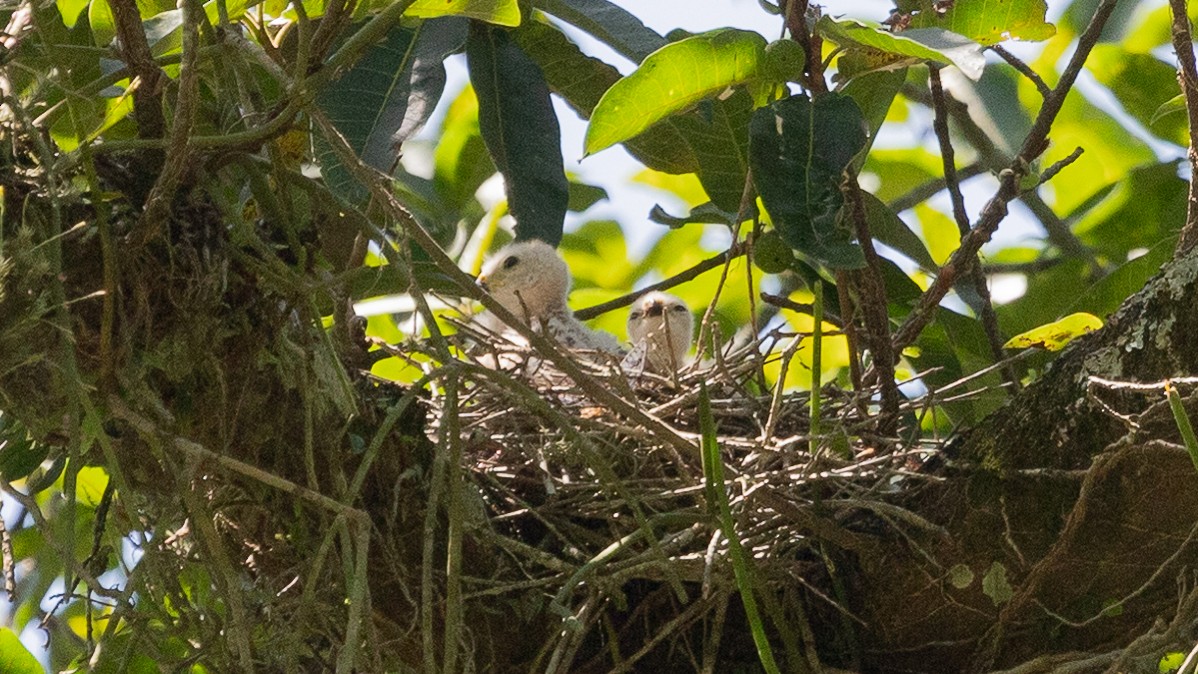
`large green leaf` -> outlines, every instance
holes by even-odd
[[[900,0],[896,3],[899,11],[909,16],[911,28],[935,27],[958,33],[984,45],[990,45],[1009,39],[1016,39],[1032,41],[1046,40],[1056,34],[1055,26],[1045,21],[1047,6],[1045,0],[956,0],[950,3],[941,3],[936,0]]]
[[[534,6],[573,25],[606,44],[617,52],[635,63],[641,63],[649,54],[666,45],[668,41],[658,33],[646,27],[642,21],[622,8],[606,0],[533,0]]]
[[[862,75],[849,81],[841,91],[856,102],[866,122],[871,146],[879,131],[899,90],[906,78],[907,71],[904,67],[897,70],[880,71]],[[855,168],[860,169],[860,164],[864,163],[869,153],[862,153],[859,158],[859,163]]]
[[[432,182],[441,201],[449,211],[458,211],[475,202],[474,195],[482,183],[496,171],[481,135],[478,117],[478,101],[473,89],[467,86],[449,106],[445,113],[434,154],[434,172]]]
[[[459,16],[483,21],[502,26],[518,26],[522,20],[517,0],[416,0],[404,13],[406,17],[429,18],[449,16]]]
[[[446,56],[459,48],[466,36],[466,21],[459,18],[442,18],[392,28],[383,41],[369,48],[352,68],[320,92],[317,103],[365,163],[389,174],[398,162],[400,144],[414,134],[426,123],[442,94],[446,78],[443,61]],[[317,140],[324,177],[331,191],[355,202],[365,197],[365,190],[345,170],[336,156],[323,141]]]
[[[616,83],[607,91],[594,109],[584,142],[585,154],[589,155],[633,137],[669,115],[687,110],[700,101],[726,91],[729,87],[757,82],[770,76],[765,53],[766,41],[755,32],[733,29],[719,29],[672,43],[651,54],[636,71]]]
[[[473,22],[467,44],[469,75],[479,100],[479,120],[483,138],[496,165],[504,177],[509,209],[516,220],[516,239],[538,238],[555,245],[560,241],[568,202],[568,187],[561,150],[560,127],[550,99],[550,92],[540,69],[509,37],[506,31]]]
[[[1155,135],[1172,143],[1184,146],[1188,144],[1188,128],[1186,115],[1166,115],[1156,119],[1157,111],[1179,93],[1176,68],[1150,54],[1131,53],[1116,44],[1100,44],[1095,47],[1085,66],[1100,82],[1108,87],[1129,114]]]
[[[753,111],[752,97],[744,90],[738,90],[726,98],[705,103],[700,110],[672,117],[668,123],[681,132],[700,165],[697,175],[710,200],[722,210],[733,213],[739,212],[749,168],[749,126]]]
[[[1184,222],[1186,210],[1187,182],[1177,175],[1178,165],[1176,160],[1138,167],[1130,171],[1074,225],[1074,230],[1083,243],[1116,262],[1126,261],[1128,253],[1135,249],[1153,247],[1161,241],[1176,235],[1178,223]]]
[[[883,26],[850,19],[838,20],[827,15],[819,20],[818,27],[822,34],[843,47],[863,47],[883,52],[897,57],[891,67],[900,67],[907,62],[924,61],[955,65],[968,77],[976,80],[981,76],[985,63],[981,45],[967,37],[943,28],[920,28],[906,30],[900,33],[891,33]]]
[[[862,191],[863,204],[872,237],[899,251],[928,270],[935,270],[937,266],[920,237],[888,206],[873,194]]]
[[[0,628],[0,670],[6,674],[44,674],[44,669],[38,661],[21,642],[15,632],[8,628]]]
[[[843,201],[840,185],[845,169],[867,143],[865,124],[860,110],[852,99],[841,94],[826,94],[812,101],[803,95],[791,96],[754,112],[750,134],[750,157],[754,182],[776,229],[793,248],[833,267],[855,267],[863,264],[863,257],[850,232],[837,222]]]
[[[603,95],[621,76],[615,68],[599,59],[586,54],[559,29],[542,21],[530,20],[511,33],[513,39],[541,68],[549,87],[583,118],[588,118]],[[690,173],[698,170],[699,166],[693,152],[680,134],[670,123],[657,124],[624,143],[625,148],[636,158],[650,168],[672,174]]]

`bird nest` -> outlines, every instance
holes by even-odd
[[[649,666],[656,643],[691,644],[694,629],[714,630],[737,587],[727,539],[714,517],[712,466],[701,461],[701,407],[710,408],[737,539],[750,556],[758,578],[784,597],[780,610],[819,602],[815,610],[846,611],[832,596],[818,540],[844,540],[837,530],[886,526],[935,528],[885,499],[906,480],[922,478],[911,469],[934,450],[927,447],[902,448],[892,439],[872,436],[875,410],[869,392],[854,394],[829,385],[821,390],[820,432],[813,443],[809,392],[784,392],[767,386],[763,367],[772,360],[784,359],[783,367],[800,367],[792,349],[777,349],[778,342],[799,336],[774,334],[726,348],[667,377],[625,369],[615,356],[572,353],[583,372],[578,378],[566,375],[541,353],[494,335],[474,337],[487,349],[461,348],[462,356],[446,363],[431,347],[425,355],[454,370],[453,383],[432,393],[429,433],[437,444],[461,459],[475,512],[487,514],[477,534],[502,554],[494,565],[478,568],[469,583],[479,599],[514,598],[532,590],[551,599],[548,608],[572,628],[549,630],[538,661],[540,671],[609,671],[612,641],[638,653],[620,666]],[[631,616],[657,612],[652,640],[623,634]],[[628,598],[646,583],[664,593],[641,598],[652,606]],[[698,591],[700,603],[676,602],[678,594]],[[389,351],[409,360],[413,352],[407,345]],[[629,406],[614,410],[612,393]]]

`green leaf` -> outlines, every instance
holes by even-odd
[[[446,17],[393,28],[381,42],[369,48],[354,66],[320,92],[317,103],[365,163],[389,175],[398,161],[400,144],[414,134],[426,123],[441,96],[445,83],[444,57],[460,47],[465,38],[466,22],[460,19]],[[318,138],[317,143],[324,177],[329,189],[354,203],[365,197],[365,188],[357,183],[343,167],[327,143]]]
[[[1162,674],[1169,674],[1180,669],[1186,658],[1187,653],[1183,652],[1171,652],[1162,656],[1158,663],[1158,671]]]
[[[861,191],[867,222],[872,236],[879,241],[901,252],[927,270],[934,270],[938,267],[920,237],[888,206],[871,193]]]
[[[568,210],[572,212],[581,212],[585,211],[597,203],[608,198],[608,193],[603,187],[571,181],[568,186]]]
[[[709,199],[725,212],[739,212],[749,168],[749,126],[753,113],[753,101],[751,96],[743,90],[737,90],[728,98],[703,103],[702,109],[670,118],[669,123],[680,132],[693,152],[699,165],[697,176]]]
[[[693,223],[735,225],[737,214],[722,210],[712,202],[707,202],[694,208],[684,216],[674,216],[667,212],[659,205],[653,205],[648,218],[653,222],[667,226],[674,229]]]
[[[844,170],[866,145],[867,136],[860,110],[852,99],[841,94],[826,94],[813,101],[802,95],[789,97],[754,112],[750,134],[750,153],[754,182],[777,231],[795,249],[832,267],[849,268],[863,265],[863,257],[850,232],[838,226],[837,215],[843,203],[840,185]]]
[[[733,86],[758,82],[767,76],[764,38],[754,32],[735,29],[720,29],[684,39],[666,46],[648,56],[637,70],[614,84],[604,95],[595,108],[587,129],[584,145],[585,154],[590,155],[635,136],[664,118],[690,108],[700,101],[718,95]]]
[[[1175,160],[1136,167],[1125,174],[1106,195],[1074,223],[1074,230],[1082,242],[1115,261],[1126,260],[1129,252],[1137,248],[1148,248],[1176,235],[1177,223],[1184,222],[1188,184],[1177,175],[1178,164]]]
[[[658,33],[646,27],[642,21],[624,9],[606,0],[533,0],[534,6],[573,25],[606,44],[621,55],[639,65],[648,55],[666,45],[668,41]]]
[[[1149,125],[1154,125],[1162,118],[1177,113],[1186,111],[1187,106],[1184,94],[1177,94],[1164,103],[1162,103],[1150,118]]]
[[[737,589],[741,598],[760,661],[766,672],[774,673],[779,672],[756,601],[757,577],[752,556],[746,552],[737,532],[726,490],[722,459],[718,443],[717,430],[706,385],[701,382],[699,396],[700,447],[704,477],[704,489],[709,513],[715,515],[729,548]]]
[[[1045,21],[1047,6],[1045,0],[958,0],[943,4],[935,0],[898,0],[898,11],[911,17],[910,28],[940,28],[954,32],[987,46],[1009,39],[1035,41],[1046,40],[1056,34],[1055,26]]]
[[[45,670],[38,661],[21,642],[17,634],[12,630],[6,627],[0,629],[0,670],[6,674],[44,674]]]
[[[447,108],[434,153],[434,173],[432,181],[440,200],[450,212],[459,212],[470,204],[476,204],[474,195],[482,183],[497,171],[482,139],[478,117],[478,101],[472,87],[466,86]]]
[[[550,92],[539,67],[503,31],[475,22],[471,26],[466,48],[470,78],[478,97],[480,129],[493,160],[504,177],[510,212],[516,220],[516,240],[541,239],[555,246],[561,239],[568,199],[568,188],[561,151],[560,127],[550,99]]]
[[[913,60],[956,65],[968,78],[976,80],[981,76],[985,63],[981,45],[960,34],[941,28],[923,28],[909,29],[896,34],[879,25],[850,19],[838,20],[825,15],[818,21],[818,27],[822,34],[843,47],[865,47],[875,49],[900,58],[894,62],[896,68]]]
[[[1087,69],[1114,94],[1127,112],[1157,137],[1178,145],[1187,145],[1189,140],[1187,117],[1183,115],[1162,117],[1159,113],[1179,91],[1176,68],[1150,54],[1130,53],[1117,44],[1101,44],[1096,46],[1086,62]]]
[[[1010,600],[1014,594],[1007,578],[1007,569],[999,562],[995,560],[982,578],[982,586],[984,594],[989,597],[995,606],[999,606]]]
[[[521,17],[517,0],[416,0],[403,15],[418,18],[429,18],[449,16],[459,16],[482,21],[497,25],[513,27],[520,25]]]
[[[115,36],[115,21],[107,0],[94,0],[88,7],[88,19],[94,43],[97,47],[105,47],[112,43]]]
[[[618,70],[601,60],[586,54],[559,29],[540,20],[530,20],[510,34],[524,52],[540,66],[551,91],[559,96],[582,117],[588,119],[605,92],[621,78]],[[698,161],[680,132],[670,123],[661,123],[624,142],[625,149],[645,165],[656,170],[673,174],[693,173],[699,169]]]
[[[89,4],[89,0],[56,0],[56,4],[63,23],[66,28],[70,29],[74,28],[83,10],[87,8]]]
[[[1051,196],[1050,204],[1060,213],[1073,214],[1074,210],[1111,185],[1127,177],[1128,173],[1146,164],[1157,162],[1156,155],[1146,143],[1135,136],[1118,120],[1080,95],[1066,97],[1052,130],[1052,142],[1040,160],[1041,166],[1048,166],[1067,157],[1080,146],[1086,151],[1056,179],[1050,183],[1046,196]],[[1072,175],[1086,179],[1067,179]]]
[[[4,443],[0,443],[0,476],[11,482],[27,477],[46,459],[49,453],[49,448],[46,444],[36,442],[24,432],[23,427],[6,432]]]
[[[1103,321],[1096,316],[1083,312],[1075,313],[1053,322],[1016,335],[1003,344],[1004,349],[1020,349],[1039,347],[1051,351],[1059,351],[1073,339],[1102,327]]]
[[[866,122],[871,146],[886,118],[892,104],[906,78],[907,70],[903,68],[898,70],[874,72],[853,79],[847,83],[841,91],[856,102]],[[871,153],[862,153],[858,159],[862,164]],[[860,169],[859,165],[854,168]]]

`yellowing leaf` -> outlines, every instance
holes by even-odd
[[[502,26],[514,27],[520,25],[521,19],[520,11],[516,0],[416,0],[405,13],[405,16],[421,18],[432,18],[442,16],[463,16]]]
[[[1058,351],[1077,337],[1102,327],[1103,322],[1100,318],[1088,313],[1074,313],[1059,320],[1030,330],[1013,337],[1004,344],[1002,348],[1021,349],[1038,346],[1050,351]]]

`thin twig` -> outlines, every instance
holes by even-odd
[[[913,342],[932,319],[938,306],[960,275],[968,270],[973,258],[984,244],[988,242],[1008,212],[1008,203],[1020,194],[1020,180],[1028,174],[1030,164],[1048,148],[1047,136],[1071,89],[1116,5],[1118,0],[1102,0],[1090,23],[1079,39],[1076,49],[1052,94],[1045,101],[1015,160],[999,176],[1000,185],[994,196],[984,207],[978,222],[947,262],[894,336],[893,343],[895,353],[899,353]]]
[[[1172,41],[1178,60],[1178,80],[1185,99],[1188,119],[1190,145],[1187,152],[1187,157],[1190,164],[1191,172],[1187,203],[1187,216],[1178,241],[1175,257],[1179,257],[1189,251],[1198,241],[1198,69],[1196,65],[1188,16],[1186,0],[1170,0],[1170,7],[1173,15],[1172,32]]]
[[[894,377],[894,364],[898,361],[892,351],[886,287],[881,275],[881,260],[873,244],[856,175],[849,171],[845,180],[844,191],[859,243],[863,251],[867,266],[860,270],[854,270],[851,275],[858,291],[866,330],[866,341],[872,353],[874,371],[878,373],[882,402],[877,431],[882,436],[893,435],[897,427],[900,396]]]
[[[1011,163],[1010,157],[999,148],[989,133],[971,118],[968,106],[954,98],[947,90],[944,96],[947,109],[961,134],[977,152],[984,168],[999,173]],[[1044,227],[1049,242],[1068,255],[1084,258],[1095,269],[1099,268],[1095,255],[1041,199],[1036,191],[1028,190],[1016,197],[1026,203]],[[902,90],[904,96],[931,108],[931,93],[925,88],[905,84]]]
[[[688,269],[664,280],[603,303],[584,308],[573,313],[580,320],[588,320],[613,310],[628,306],[644,295],[654,291],[666,290],[696,278],[706,272],[724,265],[736,258],[746,254],[747,248],[743,242],[734,241],[732,245],[724,252],[700,262]]]
[[[956,173],[955,153],[951,140],[948,124],[948,114],[939,67],[931,66],[929,76],[929,81],[934,113],[933,127],[939,143],[945,182],[951,200],[953,216],[962,237],[968,236],[971,226]],[[976,254],[969,262],[971,267],[968,273],[968,278],[980,300],[979,312],[994,362],[1003,360],[1003,341],[986,280],[980,269]],[[1013,368],[1004,368],[1004,377],[1017,388],[1019,380]]]
[[[991,51],[998,55],[1005,61],[1032,82],[1042,97],[1046,98],[1052,93],[1052,89],[1048,86],[1042,78],[1023,61],[999,44],[995,44],[990,47]]]

